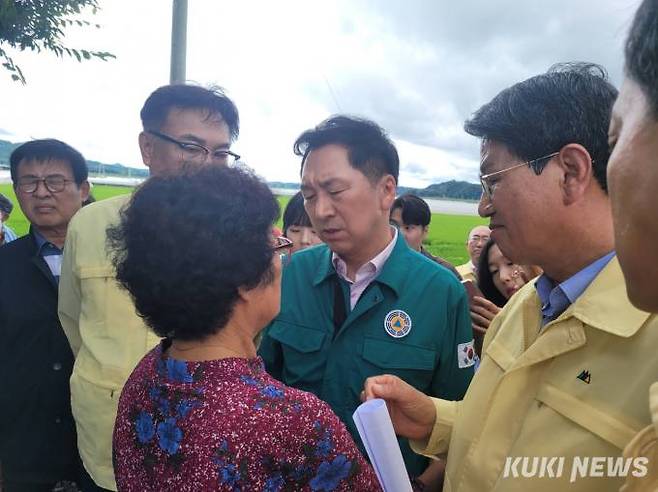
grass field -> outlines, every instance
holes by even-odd
[[[457,215],[433,214],[426,246],[431,253],[442,257],[456,265],[463,263],[468,259],[465,247],[465,240],[470,229],[476,225],[487,223],[478,217]],[[12,200],[15,207],[7,224],[20,236],[27,232],[29,225],[18,204],[11,184],[0,184],[0,192]],[[96,185],[93,189],[93,193],[97,201],[118,195],[131,192],[133,188],[116,186]],[[284,196],[278,196],[282,211],[290,197]],[[281,227],[280,219],[277,226]]]

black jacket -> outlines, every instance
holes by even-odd
[[[71,412],[69,381],[73,365],[73,354],[57,317],[57,284],[46,263],[38,253],[34,236],[30,233],[0,248],[0,459],[3,477],[10,481],[50,482],[65,479],[74,480],[78,462],[75,427]]]

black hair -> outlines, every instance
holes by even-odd
[[[157,335],[183,340],[202,340],[225,326],[237,301],[239,287],[250,289],[273,281],[272,260],[272,225],[279,215],[278,203],[266,183],[244,168],[221,166],[206,166],[177,176],[151,177],[135,193],[127,206],[122,210],[120,224],[108,229],[108,239],[119,283],[130,292],[138,313]],[[193,245],[180,238],[193,238]]]
[[[297,192],[289,201],[283,213],[283,234],[287,236],[287,229],[292,226],[312,227],[312,224],[308,215],[304,207],[304,203],[302,192]]]
[[[88,167],[85,159],[79,151],[67,144],[57,139],[40,139],[27,142],[14,149],[10,156],[10,173],[13,184],[16,184],[17,178],[17,169],[22,160],[29,161],[34,160],[40,162],[45,162],[52,159],[56,159],[64,161],[70,165],[75,182],[78,186],[88,179]]]
[[[406,225],[419,225],[424,227],[429,225],[431,220],[431,212],[427,203],[421,198],[413,194],[408,193],[402,195],[395,199],[391,208],[391,212],[397,208],[401,209],[402,222]]]
[[[7,197],[2,194],[0,194],[0,211],[8,216],[10,215],[14,207],[12,202]]]
[[[144,130],[160,130],[172,108],[208,110],[209,116],[219,115],[227,125],[232,141],[236,140],[239,133],[239,116],[237,108],[231,99],[226,96],[222,88],[216,87],[207,88],[186,84],[175,84],[161,87],[155,90],[146,100],[140,114]]]
[[[496,244],[493,239],[489,239],[481,251],[477,266],[477,280],[478,286],[485,298],[497,305],[498,307],[502,307],[506,304],[507,300],[501,292],[496,287],[493,281],[493,276],[489,269],[489,252],[492,246]]]
[[[593,63],[575,62],[554,65],[545,73],[516,84],[504,90],[475,112],[471,118],[465,122],[465,131],[474,136],[504,144],[511,153],[526,161],[537,159],[558,151],[568,143],[581,144],[590,154],[595,177],[602,189],[607,192],[606,169],[609,156],[608,133],[611,111],[618,92],[608,81],[605,69]],[[542,164],[548,163],[548,158]]]
[[[384,130],[374,122],[366,119],[344,115],[335,115],[324,121],[314,128],[304,131],[297,139],[294,144],[294,154],[303,157],[301,168],[303,167],[309,152],[330,144],[341,145],[347,149],[350,165],[365,175],[371,182],[375,182],[383,176],[388,174],[392,175],[397,183],[399,172],[399,157],[395,146]]]
[[[628,76],[640,86],[648,100],[653,118],[658,120],[658,2],[654,0],[644,0],[636,12],[634,19],[625,44],[625,69]]]

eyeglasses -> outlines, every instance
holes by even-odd
[[[469,236],[468,242],[471,243],[477,243],[475,244],[486,243],[490,238],[490,236],[486,235],[481,236],[479,235],[474,235],[470,237]]]
[[[291,240],[284,236],[280,236],[275,238],[275,243],[273,247],[273,251],[279,253],[282,264],[282,266],[286,266],[290,263],[292,255],[291,251],[293,244]]]
[[[73,182],[73,180],[70,180],[61,175],[47,175],[49,176],[39,178],[37,177],[30,177],[18,178],[16,187],[23,193],[34,193],[38,189],[39,183],[43,182],[47,190],[52,193],[58,193],[63,191],[68,183]]]
[[[493,197],[497,183],[497,181],[491,182],[491,178],[498,176],[507,172],[527,165],[534,171],[536,175],[540,175],[546,165],[539,164],[544,160],[552,158],[559,154],[559,152],[555,152],[548,155],[532,160],[520,163],[498,171],[480,176],[480,181],[484,195],[490,202],[493,198]]]
[[[212,151],[201,145],[196,143],[179,141],[169,136],[153,130],[146,130],[146,132],[155,136],[163,140],[174,144],[178,146],[182,153],[182,160],[187,161],[192,161],[198,163],[204,163],[210,154],[211,160],[216,163],[229,165],[240,159],[241,156],[227,149],[219,149]]]

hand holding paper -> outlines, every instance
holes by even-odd
[[[368,378],[365,382],[362,400],[377,398],[385,399],[396,434],[415,440],[422,440],[428,438],[432,431],[436,418],[436,410],[432,399],[396,376],[388,375],[381,375]]]

